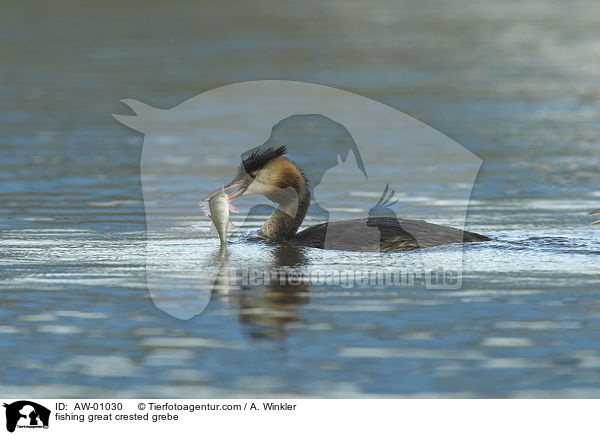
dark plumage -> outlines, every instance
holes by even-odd
[[[260,148],[253,151],[248,157],[244,159],[242,163],[245,170],[248,174],[250,174],[264,167],[268,163],[272,160],[278,157],[282,156],[288,152],[286,146],[282,146],[275,149],[270,147],[268,148]]]
[[[427,248],[446,244],[472,242],[488,241],[492,239],[476,233],[461,230],[446,226],[433,224],[420,220],[385,217],[372,217],[368,218],[329,222],[312,226],[298,233],[292,241],[296,244],[323,249],[328,229],[333,230],[330,226],[335,226],[334,232],[339,236],[328,242],[327,249],[332,249],[352,251],[377,252],[391,252],[406,251],[421,248]],[[360,237],[364,232],[365,226],[376,227],[381,231],[379,241],[372,241],[366,244],[361,244]]]

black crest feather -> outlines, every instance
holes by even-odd
[[[275,149],[271,147],[267,148],[259,148],[253,151],[248,157],[244,159],[242,163],[246,172],[249,174],[258,170],[262,168],[269,162],[275,158],[279,157],[287,153],[287,149],[286,146],[282,146]]]

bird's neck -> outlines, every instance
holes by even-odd
[[[306,182],[303,179],[301,185],[293,188],[288,188],[289,194],[278,195],[277,199],[270,198],[278,203],[278,207],[262,227],[261,231],[266,238],[277,241],[292,239],[305,218],[310,202],[310,191]]]

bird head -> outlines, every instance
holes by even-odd
[[[300,169],[284,155],[287,151],[285,145],[277,148],[260,148],[252,152],[238,167],[236,176],[222,188],[229,194],[230,202],[243,195],[254,194],[262,194],[272,201],[280,204],[284,203],[297,202],[299,196],[303,195],[306,190],[306,181]],[[218,189],[203,200],[207,200],[222,192],[222,189]]]

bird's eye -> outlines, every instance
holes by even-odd
[[[249,174],[252,179],[255,179],[256,177],[256,173],[251,173]]]

